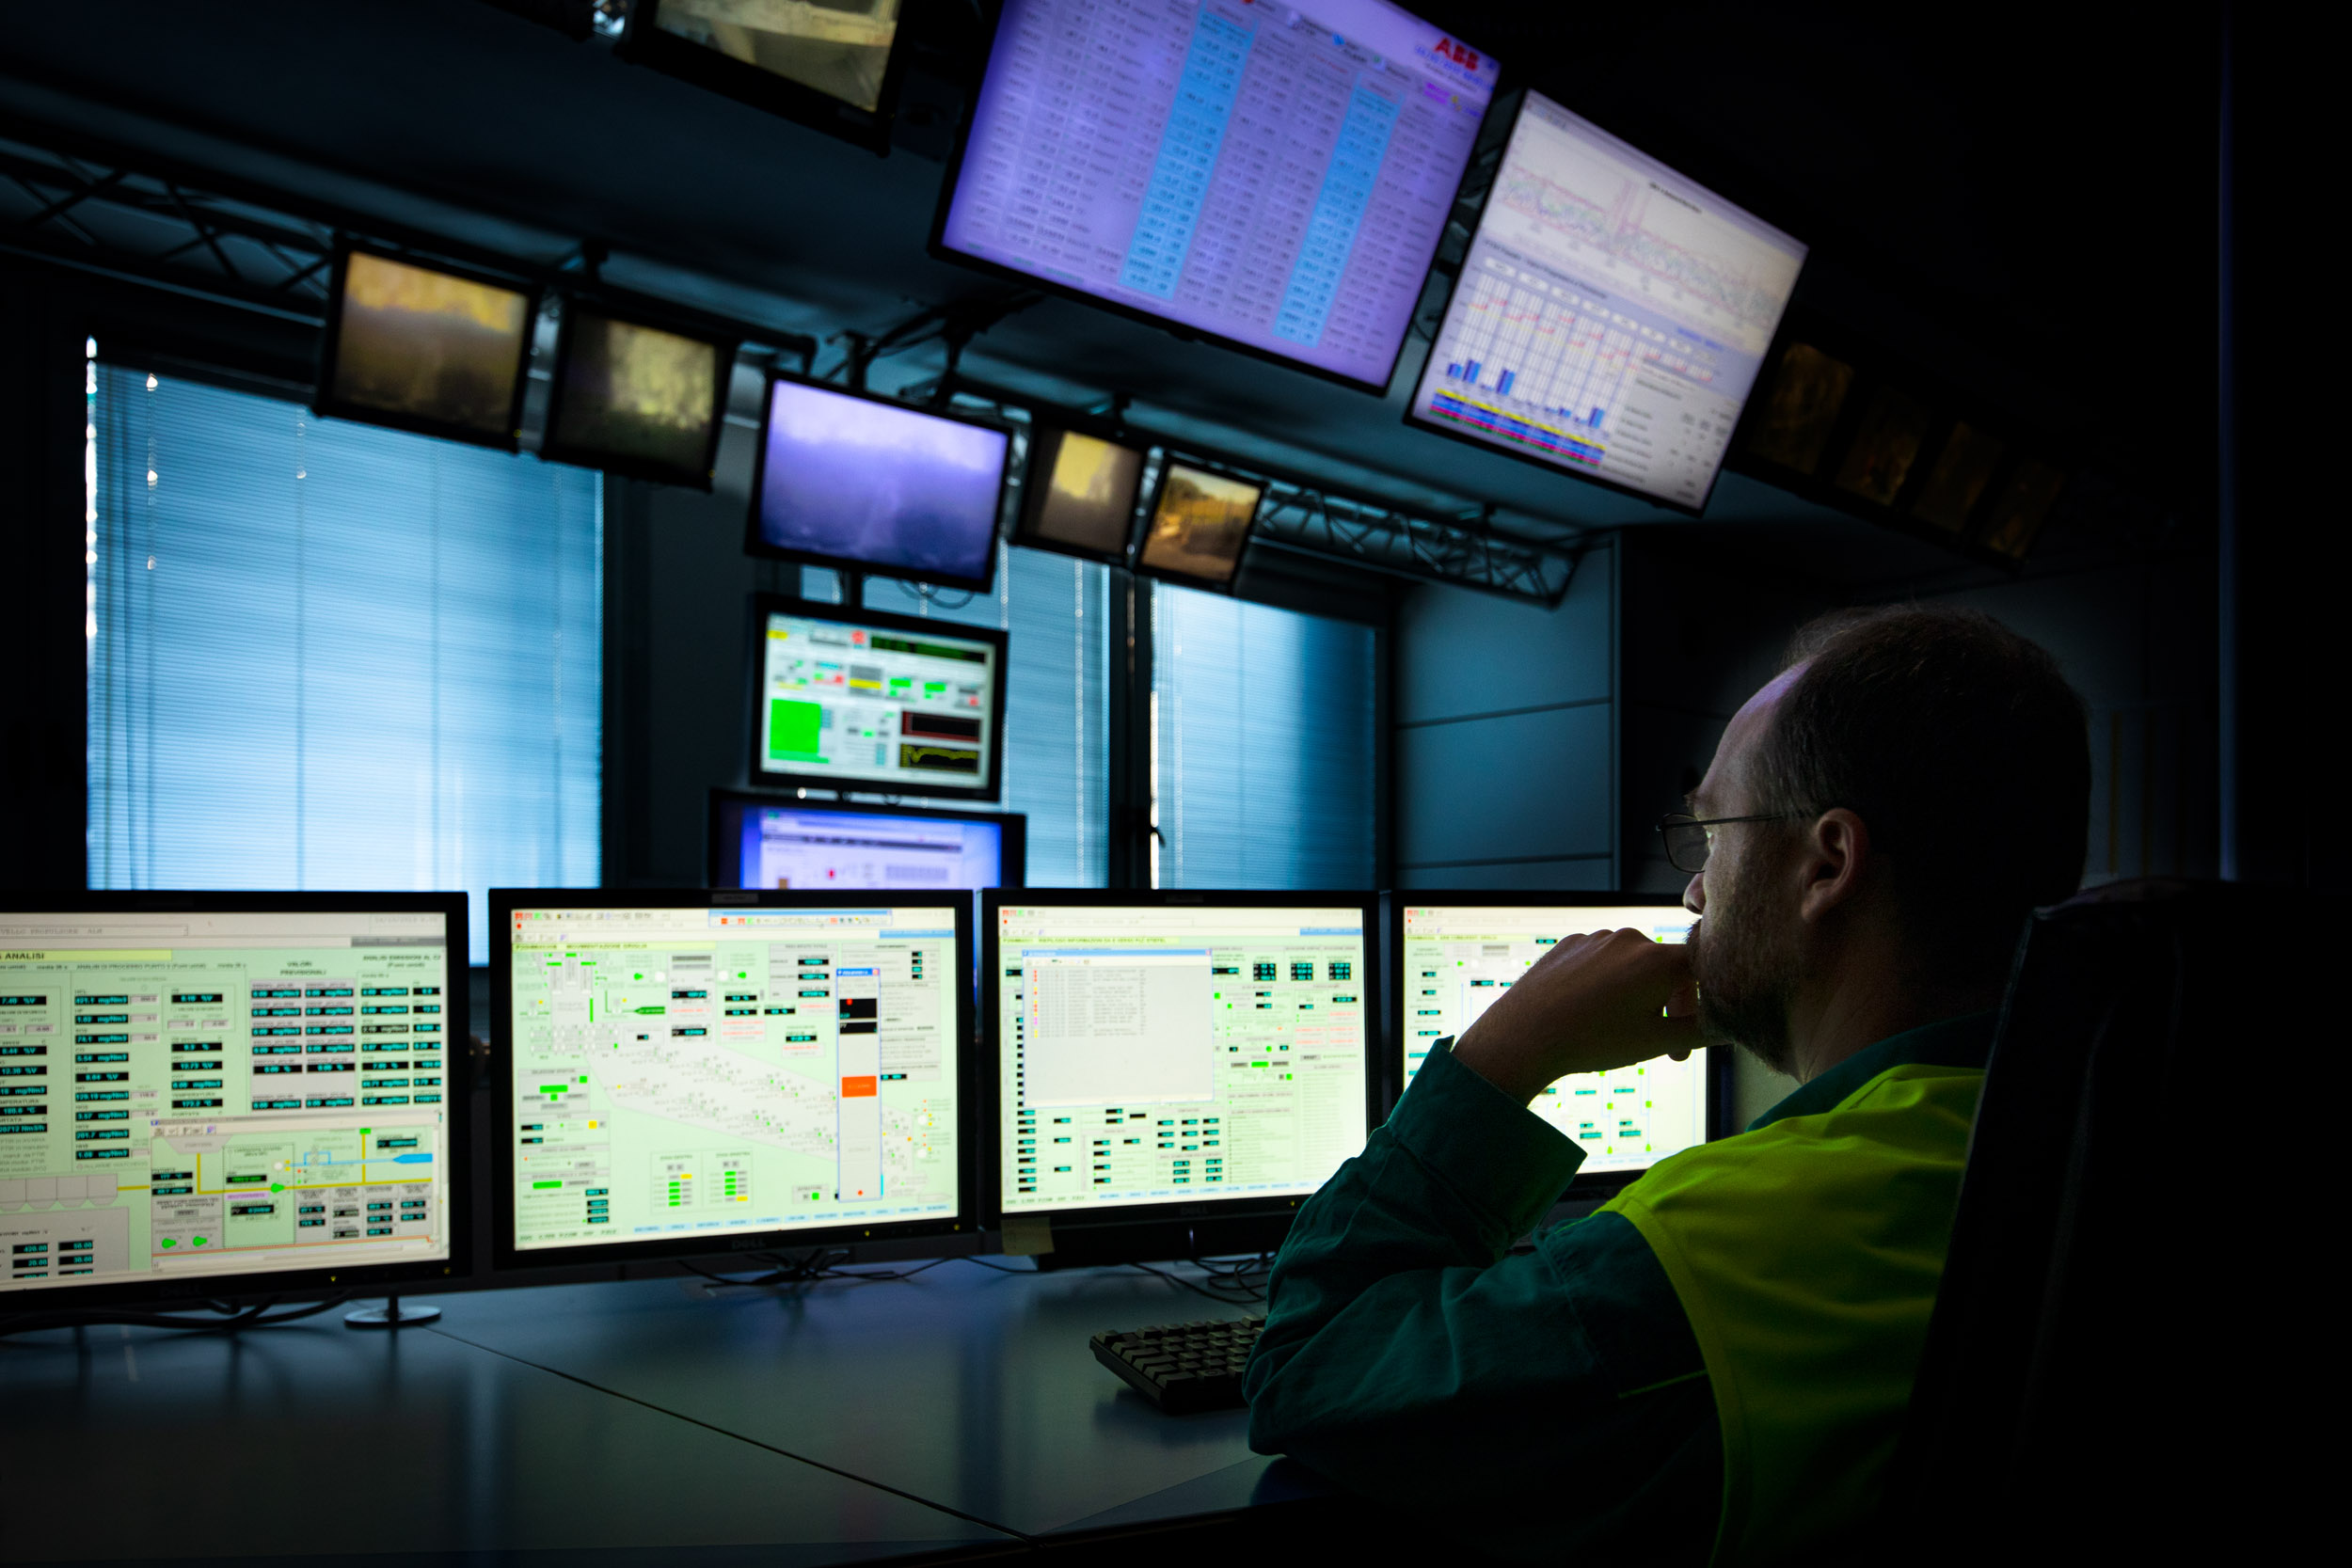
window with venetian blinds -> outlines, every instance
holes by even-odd
[[[88,875],[93,888],[466,889],[473,895],[472,954],[486,956],[484,893],[491,885],[595,885],[600,865],[601,479],[588,470],[315,416],[293,404],[94,361],[89,389],[92,536],[88,631]]]

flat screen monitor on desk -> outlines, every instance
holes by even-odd
[[[1631,927],[1662,942],[1686,942],[1694,919],[1672,898],[1609,894],[1583,903],[1565,894],[1426,893],[1389,895],[1391,1038],[1398,1042],[1401,1088],[1410,1084],[1435,1041],[1466,1032],[1533,964],[1566,935]],[[1679,1064],[1664,1057],[1613,1071],[1564,1077],[1538,1095],[1530,1109],[1586,1150],[1578,1184],[1588,1188],[1615,1184],[1659,1161],[1717,1134],[1728,1101],[1719,1053],[1708,1049]]]
[[[1385,390],[1499,76],[1493,58],[1384,0],[1320,0],[1311,12],[1236,0],[1173,6],[1135,0],[1008,0],[998,23],[968,133],[948,182],[933,243],[944,255],[1366,388]]]
[[[711,791],[708,881],[714,888],[755,888],[794,891],[880,889],[913,892],[1024,885],[1025,865],[1025,817],[1019,814],[972,813],[816,801],[728,790]]]
[[[1685,176],[1533,91],[1527,92],[1406,417],[1411,422],[1694,514],[1703,508],[1806,255],[1806,246]]]
[[[1000,798],[1007,634],[1002,631],[770,595],[753,596],[750,631],[750,779],[756,784],[991,801]]]
[[[466,1273],[466,899],[464,894],[89,894],[0,909],[0,1292],[21,1306],[74,1307],[172,1295],[215,1297],[373,1285],[417,1289]]]
[[[1024,891],[985,894],[984,1006],[996,1053],[988,1076],[994,1150],[991,1205],[1009,1240],[1050,1227],[1054,1254],[1164,1257],[1271,1244],[1293,1212],[1362,1146],[1379,1101],[1372,907],[1361,894]]]
[[[490,915],[501,1134],[494,1256],[503,1270],[969,1230],[974,1204],[959,1127],[970,1016],[970,903],[959,895],[492,889]]]

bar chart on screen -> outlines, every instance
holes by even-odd
[[[1468,294],[1456,334],[1446,345],[1446,381],[1433,397],[1433,413],[1579,463],[1597,466],[1606,452],[1604,430],[1638,356],[1637,328],[1616,325],[1604,307],[1570,288],[1495,260],[1464,283]]]
[[[1703,505],[1804,255],[1804,246],[1546,99],[1527,96],[1417,391],[1412,418],[1451,433],[1688,509]]]

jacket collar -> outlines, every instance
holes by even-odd
[[[1987,1065],[1998,1015],[1997,1007],[1938,1021],[1878,1040],[1797,1089],[1750,1123],[1746,1131],[1753,1132],[1788,1117],[1823,1113],[1836,1106],[1869,1081],[1891,1069],[1906,1065],[1924,1064],[1982,1070]]]

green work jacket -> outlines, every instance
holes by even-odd
[[[1575,1144],[1436,1047],[1385,1126],[1301,1211],[1275,1264],[1265,1328],[1246,1377],[1253,1449],[1289,1454],[1344,1485],[1434,1518],[1495,1555],[1530,1561],[1763,1562],[1812,1549],[1872,1509],[1924,1334],[1994,1016],[1988,1010],[1884,1038],[1798,1089],[1739,1134],[1660,1163],[1600,1212],[1513,1246],[1547,1213],[1585,1157]]]

